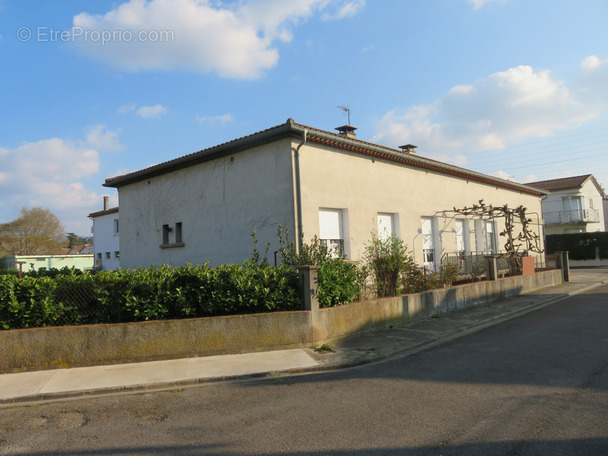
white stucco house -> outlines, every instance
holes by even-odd
[[[542,200],[543,217],[545,221],[546,234],[576,233],[583,232],[606,231],[606,220],[604,208],[606,201],[603,189],[592,174],[554,179],[529,183],[526,185],[544,190],[549,194]]]
[[[92,233],[93,231],[94,241],[93,245],[95,258],[95,266],[97,269],[112,270],[120,267],[119,223],[119,207],[109,207],[109,198],[104,196],[103,210],[91,213],[89,215],[93,222]]]
[[[269,261],[273,263],[273,255],[279,248],[276,228],[280,225],[289,230],[290,238],[297,242],[301,233],[306,242],[317,235],[326,245],[342,247],[347,259],[361,259],[373,231],[381,236],[392,233],[402,238],[419,263],[436,270],[443,256],[463,252],[497,252],[501,245],[499,235],[504,225],[502,220],[483,220],[456,216],[448,210],[471,205],[483,199],[486,204],[517,206],[524,205],[536,219],[534,227],[538,234],[542,234],[541,205],[542,190],[475,172],[420,156],[410,145],[397,149],[379,145],[357,139],[352,126],[339,127],[335,133],[303,125],[289,119],[286,123],[135,172],[106,179],[104,186],[118,188],[120,203],[120,265],[126,268],[163,264],[178,265],[207,262],[213,265],[242,261],[250,257],[253,247],[251,234],[255,231],[261,252],[269,244]]]

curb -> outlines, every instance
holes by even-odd
[[[460,328],[436,338],[429,342],[423,342],[385,353],[363,358],[303,368],[299,368],[215,377],[198,378],[174,381],[92,389],[84,390],[35,394],[8,399],[0,399],[0,408],[18,407],[23,404],[43,401],[50,402],[66,399],[72,399],[110,395],[131,394],[146,392],[161,391],[212,383],[243,381],[281,376],[310,374],[335,370],[352,368],[410,356],[444,344],[465,336],[536,311],[575,295],[580,294],[608,283],[607,281],[593,283],[576,290],[551,297],[523,308],[492,317],[478,323]]]

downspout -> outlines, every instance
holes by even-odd
[[[295,235],[295,245],[296,253],[300,254],[300,244],[303,233],[302,210],[301,190],[300,167],[299,152],[301,147],[306,143],[308,130],[304,128],[302,141],[294,151],[294,171],[295,177],[294,188],[296,208],[296,215],[295,226],[296,230]]]

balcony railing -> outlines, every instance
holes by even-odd
[[[595,223],[600,221],[599,212],[597,209],[586,209],[584,210],[558,211],[545,213],[543,215],[546,225],[574,224],[583,223]]]

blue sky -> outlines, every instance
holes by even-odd
[[[86,214],[101,209],[102,195],[109,194],[116,205],[116,192],[102,187],[103,179],[158,163],[285,122],[290,116],[297,122],[330,131],[348,121],[337,105],[348,105],[359,138],[393,147],[408,143],[417,144],[419,154],[520,182],[592,173],[608,187],[608,2],[601,0],[422,0],[145,0],[84,2],[75,0],[0,0],[0,224],[16,218],[21,207],[46,207],[59,216],[66,230],[88,235],[91,224]]]

